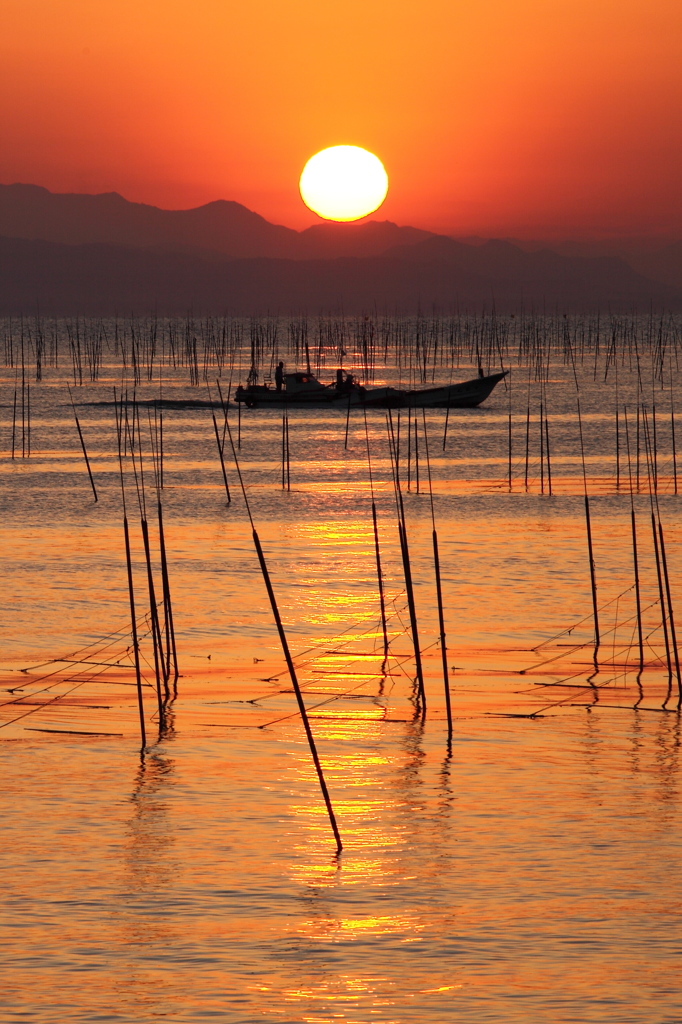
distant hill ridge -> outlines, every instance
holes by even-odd
[[[322,223],[300,232],[270,222],[236,202],[218,201],[190,210],[170,210],[129,202],[115,192],[99,195],[54,194],[37,185],[0,185],[0,312],[5,314],[36,310],[58,314],[102,314],[137,312],[182,313],[187,311],[248,313],[388,310],[402,312],[435,308],[442,311],[495,305],[498,309],[541,308],[585,309],[682,308],[682,281],[674,275],[674,262],[682,253],[682,247],[671,246],[673,271],[666,251],[650,254],[666,271],[665,283],[652,280],[617,256],[574,255],[497,240],[473,244],[383,220],[349,224]]]
[[[271,222],[234,201],[218,200],[189,210],[165,210],[149,205],[130,202],[115,192],[95,195],[56,194],[36,185],[0,185],[0,235],[68,244],[104,243],[179,252],[212,252],[235,258],[263,257],[297,259],[336,258],[340,256],[377,255],[396,245],[413,243],[431,236],[430,232],[410,227],[399,227],[390,221],[355,224],[322,223],[300,232]]]

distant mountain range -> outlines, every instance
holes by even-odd
[[[498,309],[541,308],[582,309],[682,308],[682,243],[627,254],[556,251],[534,245],[495,240],[472,244],[384,220],[350,224],[323,223],[299,232],[270,222],[236,202],[218,201],[190,210],[171,211],[129,202],[116,193],[98,195],[54,194],[37,185],[0,185],[0,313],[9,314],[39,310],[47,314],[177,313],[228,312],[246,314],[263,312],[394,311],[473,309],[495,305]]]

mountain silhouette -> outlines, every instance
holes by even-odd
[[[302,232],[271,223],[237,202],[220,200],[189,210],[165,210],[149,205],[129,202],[117,193],[95,195],[54,194],[39,185],[0,185],[0,235],[68,244],[101,243],[153,249],[168,252],[212,253],[235,258],[269,257],[297,259],[334,258],[339,256],[376,255],[396,245],[412,243],[429,237],[431,233],[410,227],[401,228],[391,222],[327,223],[315,225]]]
[[[682,310],[682,291],[671,274],[666,284],[649,279],[616,256],[574,256],[543,249],[525,250],[509,241],[493,240],[474,245],[414,228],[377,220],[350,224],[322,223],[300,232],[270,222],[236,202],[218,201],[191,210],[171,211],[129,202],[116,193],[97,195],[57,195],[33,185],[0,185],[0,313],[28,313],[102,315],[157,312],[161,314],[210,313],[293,313],[439,310],[443,312],[494,306],[500,310],[534,309],[647,309],[652,306]],[[673,246],[664,259],[666,269],[680,258]]]

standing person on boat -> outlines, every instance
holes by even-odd
[[[282,389],[284,378],[284,365],[281,360],[275,370],[275,377],[276,389],[279,393]]]

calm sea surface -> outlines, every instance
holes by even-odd
[[[576,369],[557,345],[518,353],[507,328],[487,364],[513,369],[480,409],[400,413],[400,469],[425,678],[426,710],[419,705],[384,411],[340,407],[289,411],[290,489],[282,489],[282,413],[228,409],[243,476],[345,845],[338,858],[254,548],[228,440],[224,458],[232,500],[227,504],[212,415],[222,438],[224,412],[182,403],[217,399],[216,384],[246,379],[252,352],[245,343],[218,367],[200,353],[197,384],[170,345],[137,353],[139,375],[107,335],[94,381],[83,340],[82,385],[64,324],[58,367],[47,341],[36,381],[36,335],[26,330],[23,390],[17,332],[0,373],[0,506],[3,542],[0,689],[1,820],[0,1020],[9,1024],[69,1022],[283,1024],[504,1024],[678,1024],[682,1017],[679,969],[682,941],[679,689],[672,636],[681,602],[682,538],[677,490],[677,324],[665,326],[666,349],[650,326],[633,322],[594,345],[573,339]],[[138,406],[142,460],[123,457],[142,663],[147,746],[142,754],[133,665],[113,389],[141,402],[164,398],[162,500],[180,675],[158,704],[140,518],[149,521],[157,597],[161,594],[154,448],[160,445],[159,408]],[[448,742],[433,560],[427,441],[443,584],[453,736]],[[601,643],[596,653],[575,381],[579,388]],[[476,377],[477,361],[463,346],[456,361],[430,351],[428,383]],[[419,383],[420,369],[401,350],[373,367],[374,381]],[[385,590],[389,657],[384,658],[373,531],[369,447]],[[631,511],[637,527],[643,662],[640,672]],[[658,579],[651,510],[664,538],[669,593]],[[70,384],[99,499],[94,502],[67,388]],[[334,378],[334,353],[327,350],[320,377]],[[671,665],[668,669],[660,593],[665,607]]]

